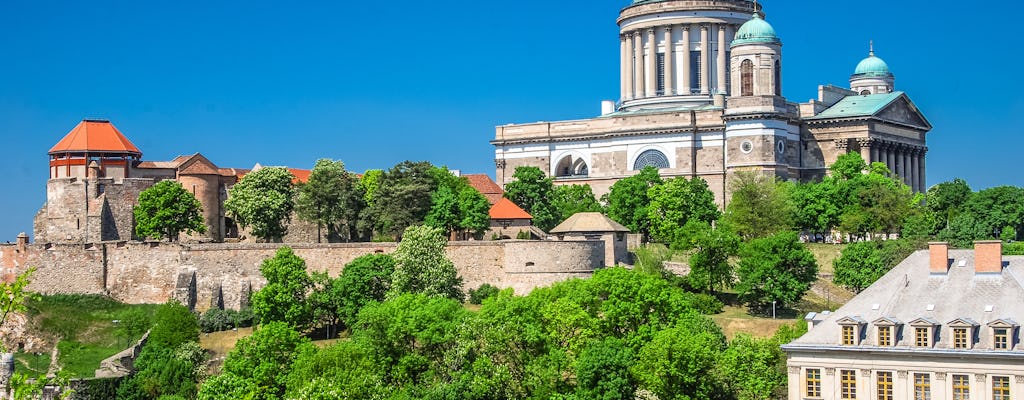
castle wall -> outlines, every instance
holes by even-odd
[[[216,304],[236,309],[243,304],[245,295],[266,285],[258,266],[273,255],[282,244],[223,243],[219,244],[180,244],[149,242],[108,242],[88,245],[72,244],[27,245],[21,251],[17,245],[0,245],[0,270],[9,274],[22,272],[30,266],[39,268],[28,289],[45,294],[65,293],[106,294],[126,303],[160,303],[179,296],[182,289],[189,291],[197,309],[204,310]],[[575,277],[586,277],[605,265],[604,243],[599,241],[572,242],[522,241],[472,241],[448,243],[447,254],[457,268],[467,290],[488,283],[524,294],[536,287]],[[363,255],[394,252],[397,243],[351,243],[347,244],[289,244],[298,256],[304,258],[310,271],[325,271],[331,276],[338,276],[346,264]],[[194,290],[189,286],[194,275]]]

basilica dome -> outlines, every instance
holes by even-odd
[[[782,44],[776,33],[774,28],[757,13],[755,13],[752,19],[743,24],[736,33],[735,39],[732,43],[732,46],[747,44],[758,44],[762,43],[771,44]]]
[[[892,75],[886,62],[874,55],[873,50],[869,56],[861,61],[857,66],[854,75],[859,76],[877,76],[882,77]]]

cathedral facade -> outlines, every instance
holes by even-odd
[[[590,119],[497,126],[494,140],[497,183],[509,183],[517,166],[537,166],[560,184],[589,184],[600,197],[618,180],[630,176],[647,166],[657,167],[663,178],[681,177],[705,179],[722,207],[728,200],[728,181],[738,171],[752,171],[785,180],[811,181],[825,176],[828,166],[844,153],[857,152],[868,162],[884,162],[892,172],[915,191],[925,191],[926,134],[932,126],[905,93],[896,90],[894,75],[873,50],[856,66],[848,87],[820,86],[817,99],[800,104],[787,100],[782,93],[783,43],[756,2],[744,0],[637,0],[620,11],[617,23],[620,28],[621,90],[619,102],[604,101],[601,116]]]

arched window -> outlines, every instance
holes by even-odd
[[[749,60],[744,60],[741,64],[741,96],[751,96],[754,94],[753,81],[753,65],[752,61],[748,59]]]
[[[871,94],[870,90],[864,90],[860,92],[860,95],[869,95]]]
[[[782,96],[781,90],[782,84],[781,80],[782,78],[781,69],[781,65],[780,60],[776,60],[774,66],[774,78],[775,96]]]
[[[651,166],[660,169],[666,169],[670,167],[669,161],[665,154],[657,150],[648,150],[643,152],[639,155],[634,163],[634,170],[641,170],[647,166]]]
[[[555,176],[561,177],[582,176],[586,176],[590,173],[586,163],[583,159],[574,157],[570,155],[562,158],[556,166],[554,172]]]

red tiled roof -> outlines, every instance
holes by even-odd
[[[491,205],[495,205],[502,197],[504,193],[501,187],[486,174],[468,174],[463,175],[468,181],[470,186],[474,188],[486,197]]]
[[[94,152],[127,154],[141,156],[141,151],[125,136],[108,121],[102,120],[83,120],[61,140],[49,150],[49,154],[69,152]]]
[[[293,180],[293,184],[303,183],[307,183],[311,174],[311,170],[296,169],[292,168],[287,169],[292,173],[295,178]]]
[[[493,205],[489,211],[490,219],[532,219],[531,215],[515,204],[511,201],[505,198],[502,198]]]

